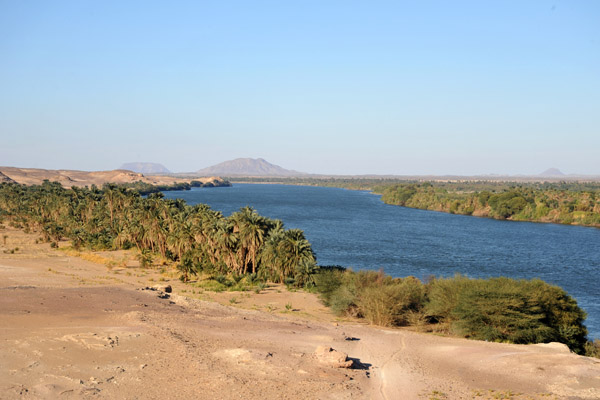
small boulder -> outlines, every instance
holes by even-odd
[[[336,350],[328,346],[320,346],[316,348],[315,354],[320,363],[326,364],[332,367],[337,368],[351,368],[353,364],[353,360],[347,358],[347,354]]]
[[[535,346],[540,347],[550,352],[563,353],[567,354],[571,353],[569,347],[565,344],[557,342],[552,342],[548,343],[541,343],[535,344]]]

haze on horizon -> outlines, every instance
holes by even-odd
[[[323,174],[475,175],[480,174],[536,174],[553,166],[565,173],[600,175],[600,3],[594,1],[420,2],[415,3],[334,1],[280,2],[118,2],[40,1],[22,2],[0,1],[0,165],[58,169],[104,170],[118,168],[122,163],[144,161],[161,163],[172,171],[193,171],[239,157],[260,157],[288,169]]]

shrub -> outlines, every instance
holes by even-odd
[[[260,292],[268,287],[266,283],[262,282],[260,282],[256,285],[255,289],[255,293],[259,294]]]
[[[586,341],[587,330],[583,324],[587,314],[578,306],[576,301],[561,288],[557,286],[551,285],[538,279],[534,280],[524,282],[524,288],[530,295],[533,301],[538,303],[545,315],[544,321],[553,331],[551,340],[567,344],[571,350],[579,354],[583,354]]]
[[[224,275],[218,275],[213,279],[222,285],[229,287],[233,285],[232,281],[228,280],[226,276]]]
[[[525,198],[522,197],[518,191],[511,191],[489,196],[488,203],[491,207],[495,216],[502,218],[507,218],[523,210],[528,204]]]
[[[326,306],[330,306],[333,294],[341,285],[343,276],[345,269],[341,267],[333,266],[320,266],[314,277],[315,285],[315,290],[320,294],[320,298]]]
[[[567,344],[572,351],[583,354],[587,331],[583,323],[585,312],[578,307],[576,301],[560,288],[546,283],[540,280],[517,280],[506,278],[494,278],[486,280],[467,280],[464,285],[457,285],[459,292],[456,303],[450,313],[452,328],[458,334],[475,339],[494,341],[506,341],[514,343],[534,343],[556,341]]]
[[[408,310],[404,315],[407,325],[420,329],[422,329],[428,325],[426,316],[423,310],[413,311],[415,310]]]
[[[140,267],[145,268],[151,266],[153,262],[153,256],[150,250],[146,249],[143,249],[137,256],[138,262],[139,260]]]
[[[600,340],[597,339],[593,341],[587,341],[585,344],[585,351],[584,355],[591,357],[600,358]]]
[[[225,291],[228,288],[225,285],[213,279],[207,279],[196,283],[196,285],[195,286],[203,289],[208,291],[221,292]]]
[[[519,286],[504,277],[490,280],[473,280],[460,292],[457,304],[451,313],[453,318],[452,329],[457,333],[469,338],[491,341],[507,341],[515,343],[532,343],[550,341],[552,334],[552,329],[543,323],[544,315],[542,308],[536,303],[531,301],[527,293]]]
[[[408,277],[403,279],[395,279],[390,282],[379,282],[363,288],[358,295],[357,304],[360,314],[372,324],[384,326],[390,326],[407,325],[408,312],[418,310],[422,307],[424,295],[424,288],[422,283],[417,279],[412,277]]]
[[[332,267],[321,269],[315,277],[316,289],[320,292],[322,301],[331,308],[336,314],[363,317],[373,324],[382,326],[403,325],[407,324],[408,315],[409,311],[420,310],[423,304],[424,294],[424,286],[418,279],[411,277],[400,279],[394,279],[380,271],[360,271],[356,273],[350,270],[346,271],[340,268]]]
[[[343,272],[340,276],[340,286],[331,293],[330,303],[333,310],[338,314],[346,314],[350,316],[364,316],[358,304],[360,297],[366,289],[374,285],[381,285],[386,281],[391,281],[392,278],[384,275],[382,271],[377,272],[371,271],[364,271],[354,272],[350,270]]]
[[[356,304],[357,298],[355,288],[354,286],[343,285],[333,292],[329,301],[330,306],[333,312],[339,315],[347,315],[357,317],[359,314],[358,308]]]
[[[428,285],[428,300],[425,306],[425,313],[429,318],[439,322],[450,322],[452,318],[452,311],[458,303],[458,299],[459,295],[467,285],[469,285],[470,279],[458,274],[451,278],[433,279]]]
[[[184,282],[188,281],[191,275],[198,275],[198,269],[192,258],[187,254],[182,257],[181,262],[177,266],[177,270],[181,272],[180,280]]]

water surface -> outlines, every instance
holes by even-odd
[[[165,192],[166,198],[182,198],[189,204],[205,203],[227,216],[248,204],[264,216],[283,220],[286,228],[301,228],[314,248],[319,265],[340,265],[357,269],[381,269],[395,277],[412,275],[425,280],[429,275],[448,276],[460,273],[470,277],[484,278],[498,276],[517,278],[538,278],[560,286],[577,299],[579,305],[588,312],[587,326],[591,337],[600,339],[600,229],[572,226],[494,220],[412,209],[384,204],[379,197],[367,192],[333,188],[262,184],[237,184],[226,188],[194,188],[190,191]]]

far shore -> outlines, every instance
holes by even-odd
[[[358,188],[338,186],[332,186],[320,185],[316,183],[312,184],[300,182],[282,181],[270,181],[266,182],[260,181],[237,181],[230,178],[229,182],[232,184],[275,185],[302,186],[311,187],[334,187],[348,190],[363,191],[381,197],[383,194],[374,192],[372,188]],[[596,228],[600,229],[600,226],[596,225],[590,225],[580,224],[576,222],[568,224],[562,224],[550,221],[534,220],[516,220],[508,218],[504,220],[512,222],[522,222],[546,224],[568,225],[585,227]],[[399,207],[403,207],[427,211],[449,214],[449,212],[438,210],[432,210],[420,208],[404,206],[397,206]],[[480,218],[495,219],[491,217],[480,215],[466,215],[466,216]],[[462,215],[461,213],[456,215]]]
[[[98,171],[50,170],[32,168],[0,167],[0,182],[14,182],[27,185],[37,185],[46,180],[58,182],[64,187],[82,187],[95,185],[99,187],[108,183],[123,185],[145,185],[147,188],[138,188],[146,194],[157,191],[181,190],[181,185],[189,185],[194,181],[207,186],[228,186],[230,182],[234,184],[277,184],[299,186],[333,187],[366,191],[380,196],[383,194],[374,192],[376,185],[414,182],[418,183],[431,182],[454,184],[475,183],[487,182],[496,184],[501,183],[521,183],[525,184],[549,182],[557,184],[561,182],[596,184],[600,181],[600,177],[580,176],[476,176],[469,177],[453,176],[343,176],[309,175],[282,177],[252,176],[244,177],[238,176],[228,177],[230,181],[224,181],[221,177],[188,175],[184,178],[177,174],[146,175],[125,170]],[[546,217],[542,218],[523,217],[516,219],[512,217],[500,218],[508,221],[552,223],[600,228],[598,212],[593,211],[593,221],[575,219],[569,220],[555,220]],[[415,207],[399,204],[404,207],[487,218],[499,217],[479,211],[474,213],[454,212],[445,208],[427,207]],[[400,205],[390,201],[383,195],[382,200],[385,204]]]

